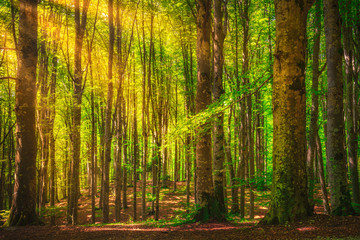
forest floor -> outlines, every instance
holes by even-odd
[[[155,222],[150,214],[145,221],[132,222],[133,207],[132,202],[132,188],[128,187],[128,208],[121,210],[121,223],[115,223],[114,198],[110,198],[110,224],[101,224],[101,210],[97,209],[96,224],[89,224],[91,219],[91,199],[84,191],[79,201],[79,226],[66,225],[66,200],[62,200],[56,205],[57,213],[56,226],[48,226],[48,212],[44,213],[45,226],[33,226],[0,228],[0,240],[11,239],[18,240],[23,239],[38,240],[57,239],[61,240],[82,239],[144,239],[148,240],[153,239],[161,240],[166,239],[244,239],[248,240],[259,239],[360,239],[360,216],[336,217],[325,215],[320,201],[316,199],[315,214],[305,221],[279,226],[263,226],[257,224],[267,211],[270,191],[255,191],[255,219],[251,220],[247,218],[243,219],[233,216],[229,222],[223,223],[210,223],[202,224],[196,223],[177,225],[187,217],[185,206],[186,198],[184,182],[179,182],[178,191],[174,192],[170,189],[162,189],[161,194],[159,221]],[[140,194],[137,201],[138,216],[141,208]],[[320,197],[316,194],[315,199]]]

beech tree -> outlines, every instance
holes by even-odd
[[[38,0],[19,0],[19,28],[18,47],[18,67],[15,92],[16,96],[16,105],[15,109],[16,117],[16,155],[15,159],[16,163],[14,193],[10,213],[5,226],[11,226],[35,225],[42,223],[38,217],[36,211],[36,156],[37,150],[35,130],[36,88],[36,74],[38,54],[37,51],[37,4]]]
[[[38,36],[34,35],[33,15],[24,20],[25,13],[32,10],[22,8],[18,17],[20,3],[34,4],[33,0],[0,0],[0,209],[9,210],[14,198],[14,204],[32,203],[33,195],[24,197],[23,186],[35,193],[37,212],[52,224],[63,222],[66,215],[69,224],[123,221],[163,220],[169,197],[185,204],[174,204],[172,210],[186,213],[176,216],[181,219],[203,221],[224,221],[228,210],[239,219],[256,218],[259,210],[267,206],[258,200],[269,194],[269,186],[273,184],[270,210],[263,223],[282,223],[304,218],[319,209],[321,197],[325,211],[329,212],[327,188],[331,191],[333,214],[348,214],[353,212],[349,206],[359,201],[358,181],[359,97],[359,1],[340,0],[341,28],[335,0],[325,2],[329,62],[326,62],[321,0],[317,2],[314,9],[309,9],[314,0],[282,0],[268,1],[238,0],[98,0],[58,0],[38,1]],[[31,111],[37,102],[37,129],[33,129]],[[82,200],[89,201],[91,193],[91,216],[82,217],[87,209]],[[36,168],[23,173],[24,163]],[[15,165],[15,137],[19,141]],[[324,169],[325,151],[329,162]],[[32,151],[38,143],[37,155]],[[321,196],[313,193],[321,188]],[[19,221],[12,209],[11,216]],[[67,215],[63,207],[67,200]],[[24,25],[30,32],[24,34]],[[341,67],[345,70],[341,79]],[[37,94],[37,101],[31,98]]]
[[[227,19],[223,19],[224,11],[223,9],[224,7],[221,0],[214,0],[214,45],[214,101],[221,101],[224,92],[222,79],[224,60],[223,47],[226,34],[226,23]],[[226,214],[224,195],[224,188],[223,183],[225,170],[224,169],[225,152],[224,149],[224,131],[223,126],[224,118],[224,114],[220,113],[216,118],[215,122],[214,135],[214,158],[213,162],[214,178],[214,189],[216,198],[219,203],[220,211],[222,214]]]
[[[83,90],[83,81],[82,58],[82,49],[87,19],[87,13],[90,2],[90,0],[83,0],[83,8],[80,12],[80,0],[75,0],[75,28],[76,32],[74,58],[74,68],[73,87],[74,91],[73,95],[72,122],[72,131],[71,135],[72,151],[72,156],[70,177],[71,181],[70,188],[68,212],[68,222],[74,225],[77,224],[78,218],[78,200],[80,193],[79,173],[80,169],[80,161],[81,133],[80,129],[81,125],[81,109]]]
[[[312,213],[309,206],[308,199],[307,185],[306,170],[306,133],[305,70],[306,32],[306,25],[307,13],[312,4],[305,0],[298,1],[292,0],[275,0],[276,28],[276,44],[274,56],[273,81],[273,124],[274,128],[273,139],[273,181],[270,206],[269,211],[262,221],[263,223],[274,224],[290,222],[307,217]]]
[[[198,211],[195,216],[195,219],[199,221],[205,221],[211,219],[221,219],[222,215],[220,212],[220,208],[219,203],[215,197],[213,184],[211,163],[212,157],[212,151],[211,132],[209,126],[209,121],[197,129],[196,154],[196,171],[197,191],[196,196],[199,207]],[[211,29],[210,25],[211,19],[211,0],[198,0],[197,4],[197,82],[196,107],[196,113],[199,113],[207,108],[211,102],[211,93],[210,60],[211,56],[210,47],[210,39]]]
[[[328,176],[330,191],[331,214],[336,215],[345,215],[353,213],[347,179],[347,172],[345,147],[345,129],[343,103],[343,89],[342,66],[341,22],[340,24],[340,18],[338,0],[324,0],[324,17],[325,27],[327,66],[328,89],[327,102],[327,156]]]

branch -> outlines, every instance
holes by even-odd
[[[228,105],[224,106],[221,101],[223,101],[221,99],[213,104],[209,105],[207,109],[192,116],[192,117],[188,118],[185,120],[172,131],[168,133],[168,137],[177,137],[181,135],[181,134],[192,130],[205,123],[210,119],[216,116],[220,113],[222,113],[226,110],[230,108],[231,109],[237,103],[255,94],[260,91],[261,88],[266,85],[269,81],[269,80],[273,78],[272,74],[251,92],[247,93],[248,94],[243,93],[243,96],[235,100],[231,101]],[[259,81],[265,74],[265,71],[264,74],[253,83],[255,83]],[[221,104],[219,106],[215,105],[217,104]],[[191,125],[191,128],[187,127]]]
[[[319,72],[319,77],[325,69],[327,65],[327,62],[325,62],[325,63]]]
[[[20,51],[18,49],[14,48],[0,47],[0,50],[7,50]]]
[[[11,80],[20,80],[18,78],[10,77],[11,76],[7,76],[5,77],[0,77],[0,80],[10,79]]]
[[[196,13],[194,11],[193,6],[190,2],[190,0],[186,0],[187,3],[190,8],[190,9],[195,20],[197,19]]]
[[[249,93],[238,99],[230,104],[228,105],[230,106],[225,107],[223,111],[226,109],[227,109],[236,103],[237,103],[252,95],[253,95],[259,91],[266,83],[268,83],[269,80],[272,79],[273,75],[272,73],[261,85],[252,92]]]
[[[8,136],[15,125],[15,123],[13,123],[13,124],[9,129],[5,136],[4,135],[2,142],[1,140],[0,146],[4,143],[7,137]]]

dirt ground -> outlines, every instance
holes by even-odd
[[[36,239],[57,239],[61,240],[80,239],[155,239],[159,240],[166,239],[244,239],[248,240],[257,239],[335,239],[339,238],[354,239],[360,239],[360,216],[334,217],[325,215],[320,201],[316,201],[315,215],[303,222],[296,223],[283,226],[261,226],[257,224],[267,211],[267,207],[269,196],[269,191],[257,191],[255,201],[255,220],[246,219],[241,220],[233,216],[233,221],[225,223],[213,223],[201,224],[195,223],[176,226],[170,226],[169,223],[177,223],[180,219],[186,215],[185,208],[186,197],[184,191],[185,183],[178,183],[178,187],[179,191],[173,192],[172,189],[163,189],[161,194],[160,209],[160,220],[157,224],[153,220],[153,216],[148,216],[147,221],[137,222],[132,221],[132,214],[133,210],[131,189],[129,188],[128,208],[122,211],[121,223],[115,223],[114,216],[114,199],[110,198],[110,208],[112,211],[110,215],[111,223],[105,225],[101,224],[101,210],[97,210],[96,225],[89,225],[91,217],[91,212],[90,197],[83,193],[79,201],[79,224],[83,226],[72,226],[66,225],[66,200],[60,201],[57,205],[57,215],[56,226],[35,226],[0,228],[0,240],[5,239],[12,239],[16,240],[25,239],[35,240]],[[139,212],[141,208],[140,196],[139,196],[137,208]],[[48,224],[47,213],[44,213],[45,222]],[[148,203],[149,209],[152,203]]]

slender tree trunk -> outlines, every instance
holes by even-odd
[[[175,154],[174,163],[174,172],[173,187],[173,191],[174,193],[177,189],[178,173],[179,170],[178,165],[179,160],[178,159],[179,154],[178,151],[178,141],[176,138],[174,145],[175,143],[175,151],[174,156]],[[177,126],[178,118],[178,83],[176,80],[175,93],[175,117],[174,115],[175,121],[175,126]]]
[[[116,16],[115,20],[116,28],[116,42],[117,56],[118,72],[119,76],[115,109],[115,132],[117,141],[117,145],[115,151],[116,158],[114,158],[115,172],[115,217],[116,223],[120,221],[121,212],[122,204],[121,199],[122,187],[123,189],[122,180],[122,166],[123,132],[123,118],[125,115],[125,107],[123,95],[123,88],[124,70],[125,68],[123,58],[123,53],[122,46],[123,48],[122,32],[122,28],[120,14],[122,7],[122,0],[116,0]]]
[[[330,208],[328,200],[327,187],[324,171],[323,159],[321,143],[320,140],[318,132],[315,136],[317,157],[316,156],[319,171],[318,172],[320,180],[321,190],[322,195],[323,205],[325,212],[325,213],[329,214],[330,212]]]
[[[122,173],[123,181],[123,185],[122,183],[123,189],[122,187],[123,193],[123,202],[122,200],[123,205],[123,209],[127,209],[128,208],[127,195],[127,181],[128,183],[127,176],[128,174],[127,169],[126,167],[129,161],[128,160],[128,139],[127,135],[128,127],[128,116],[126,116],[126,120],[124,116],[123,129],[123,140],[125,144],[123,144],[123,175]],[[127,109],[129,109],[129,107],[127,104]]]
[[[324,0],[324,7],[325,36],[326,40],[327,68],[328,85],[327,108],[327,166],[330,191],[331,209],[331,215],[347,215],[353,213],[351,202],[350,192],[348,188],[346,159],[345,146],[345,131],[343,103],[342,61],[341,28],[338,0]]]
[[[133,221],[137,221],[137,178],[138,178],[137,174],[137,170],[138,152],[139,152],[138,147],[138,139],[137,120],[137,116],[136,118],[137,112],[137,102],[136,104],[137,99],[135,89],[134,87],[133,98],[134,103],[133,108]],[[135,72],[135,64],[134,66],[134,74]]]
[[[231,149],[231,119],[233,112],[233,107],[231,107],[229,115],[227,131],[228,138],[227,136],[227,142],[225,139],[225,147],[227,163],[229,170],[230,185],[231,191],[231,213],[236,214],[240,213],[239,212],[239,205],[238,190],[235,172],[236,166],[234,166],[234,164],[232,160]]]
[[[113,15],[113,0],[109,0],[108,3],[109,28],[109,48],[108,71],[108,84],[107,105],[106,109],[105,132],[105,149],[104,172],[104,185],[103,208],[103,222],[105,223],[109,222],[109,190],[110,186],[109,179],[109,168],[111,160],[111,152],[112,132],[112,128],[111,124],[112,120],[112,114],[113,92],[113,86],[112,77],[113,75],[112,70],[113,62],[114,44],[115,36],[114,32]]]
[[[121,127],[122,127],[121,115],[121,111],[118,110],[117,115],[116,126],[117,146],[115,150],[116,154],[116,158],[114,158],[115,164],[115,218],[116,222],[120,222],[121,212],[121,201],[122,181],[121,183],[122,175],[122,131]],[[119,92],[122,89],[118,89]]]
[[[98,122],[100,137],[100,173],[101,173],[99,177],[100,177],[100,191],[99,208],[101,209],[103,208],[104,196],[104,169],[105,149],[105,127],[104,108],[103,106],[104,104],[102,100],[100,100],[101,107],[97,107],[99,117]]]
[[[53,208],[55,207],[55,196],[56,180],[56,176],[55,153],[55,147],[54,124],[56,111],[55,107],[56,101],[56,92],[57,69],[58,59],[55,55],[52,60],[52,71],[50,87],[49,106],[49,134],[50,166],[50,207]],[[51,225],[55,225],[55,212],[51,212]],[[57,47],[55,42],[54,45],[54,52],[57,52]]]
[[[96,202],[97,188],[96,181],[97,173],[96,175],[97,167],[97,130],[96,126],[95,99],[94,86],[93,73],[91,49],[89,47],[88,52],[88,60],[90,68],[90,76],[91,82],[90,80],[91,88],[90,98],[91,118],[91,144],[90,148],[91,168],[90,170],[91,174],[90,178],[91,184],[91,222],[94,224],[96,221]]]
[[[359,183],[358,168],[357,145],[357,133],[356,135],[355,109],[354,105],[356,106],[355,86],[355,82],[353,78],[354,74],[353,70],[354,57],[352,42],[353,37],[352,34],[353,29],[350,25],[351,20],[349,16],[348,12],[346,12],[344,21],[342,23],[343,34],[344,54],[345,61],[346,81],[346,121],[348,158],[352,188],[352,192],[353,202],[356,204],[360,204],[360,194]],[[351,12],[351,1],[347,0],[345,4],[346,9]]]
[[[249,215],[252,220],[254,216],[254,194],[253,190],[254,172],[254,143],[252,127],[252,100],[250,94],[246,99],[246,108],[244,105],[244,112],[246,110],[245,116],[246,120],[246,132],[242,132],[244,134],[246,133],[246,150],[245,167],[246,175],[248,179],[250,187],[250,204]],[[242,73],[244,76],[242,82],[244,86],[249,84],[249,79],[250,78],[246,77],[250,69],[249,52],[248,54],[249,31],[249,22],[250,24],[249,16],[249,12],[250,2],[247,0],[243,0],[245,1],[240,1],[240,14],[243,19],[242,25],[243,31],[243,60]]]
[[[221,98],[224,92],[222,79],[223,71],[224,58],[223,49],[224,41],[226,34],[226,26],[224,27],[224,23],[226,24],[226,19],[223,23],[223,5],[221,0],[214,0],[214,59],[214,101],[221,101]],[[226,212],[223,181],[224,175],[224,162],[225,158],[224,143],[224,129],[223,131],[224,113],[219,113],[216,117],[214,125],[214,158],[213,162],[214,180],[214,185],[215,197],[219,204],[221,214],[225,214]]]
[[[5,208],[5,204],[4,200],[5,200],[4,194],[5,182],[5,168],[6,164],[5,161],[3,161],[1,162],[0,179],[0,210],[6,209]],[[2,136],[2,130],[4,129],[4,133],[5,132],[5,127],[3,128],[3,116],[2,109],[0,109],[0,141],[2,141],[2,159],[5,159],[5,143],[4,145],[5,137],[5,133],[4,134],[4,136]],[[0,143],[0,147],[1,149],[1,145]]]
[[[85,31],[87,16],[87,12],[89,5],[90,0],[84,0],[83,5],[82,14],[80,14],[80,0],[75,0],[75,28],[76,32],[75,37],[74,62],[74,72],[73,85],[74,89],[73,100],[72,132],[71,137],[72,148],[71,175],[70,195],[69,208],[69,223],[76,225],[78,222],[78,200],[80,193],[80,184],[79,180],[80,164],[80,153],[81,137],[80,133],[81,121],[81,109],[83,88],[82,77],[82,69],[81,65],[82,57],[82,48]]]
[[[146,218],[146,192],[147,170],[147,165],[148,151],[149,153],[148,146],[148,135],[149,135],[148,131],[147,120],[146,116],[149,116],[149,107],[147,98],[149,98],[148,89],[150,85],[146,84],[148,75],[147,74],[147,70],[146,66],[147,62],[146,60],[147,56],[146,52],[145,35],[145,28],[144,9],[142,12],[142,35],[143,39],[142,46],[142,57],[143,75],[142,94],[143,92],[142,101],[142,124],[143,132],[142,130],[143,138],[143,145],[142,168],[142,212],[141,210],[143,222]],[[152,19],[151,22],[151,27],[150,47],[152,44]],[[151,76],[151,70],[152,69],[148,68],[149,73]],[[151,62],[151,54],[149,56],[149,62]],[[151,48],[149,52],[151,53]]]
[[[43,39],[40,43],[39,69],[39,75],[38,73],[40,93],[39,106],[38,116],[39,116],[38,122],[38,126],[41,143],[40,163],[39,188],[39,208],[44,210],[47,199],[48,173],[49,151],[49,126],[48,112],[49,114],[48,95],[49,90],[48,81],[48,58],[45,44],[46,44],[45,40],[47,37],[44,30],[42,30],[42,39]]]
[[[307,173],[308,179],[309,201],[310,206],[313,210],[314,206],[314,198],[313,200],[315,182],[314,175],[314,161],[316,150],[316,144],[315,140],[318,133],[318,108],[319,104],[318,99],[318,81],[320,73],[319,70],[319,59],[320,47],[321,25],[321,15],[320,0],[316,0],[315,17],[315,32],[313,52],[313,62],[312,67],[313,71],[312,80],[312,96],[311,115],[309,135],[309,146],[307,156]]]

